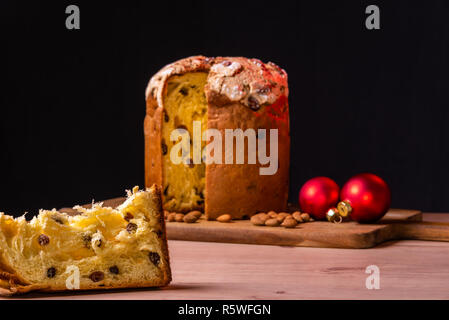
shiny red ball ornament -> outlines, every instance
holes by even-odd
[[[326,219],[326,212],[331,208],[336,207],[339,197],[339,193],[340,189],[336,182],[329,178],[325,177],[316,177],[307,181],[300,190],[299,195],[299,202],[301,211],[308,213],[316,220],[322,220]]]
[[[378,176],[370,173],[362,173],[350,178],[345,184],[341,190],[340,195],[341,200],[349,203],[351,209],[350,218],[361,223],[371,223],[376,221],[383,217],[390,207],[391,199],[391,195],[390,190],[386,182]]]

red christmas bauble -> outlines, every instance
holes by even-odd
[[[316,177],[307,181],[300,190],[299,195],[299,202],[301,211],[309,213],[314,218],[317,220],[321,220],[326,219],[326,213],[331,207],[335,207],[338,201],[340,188],[332,179],[325,177]]]
[[[391,195],[390,190],[386,182],[381,178],[376,175],[369,173],[363,173],[350,178],[345,184],[341,190],[340,197],[341,201],[348,201],[352,208],[351,217],[355,221],[363,223],[369,223],[377,221],[384,216],[390,207],[391,199]]]

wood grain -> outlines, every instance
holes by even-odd
[[[353,248],[369,248],[390,239],[394,231],[392,225],[386,223],[390,220],[400,221],[421,219],[421,212],[412,210],[391,210],[381,224],[359,224],[355,222],[348,222],[340,224],[333,224],[323,221],[299,224],[295,229],[289,229],[278,227],[254,226],[247,220],[232,221],[231,223],[222,223],[200,219],[197,223],[191,224],[173,222],[167,224],[167,234],[169,239],[174,240],[204,241],[209,242],[240,243],[249,244],[318,247]]]

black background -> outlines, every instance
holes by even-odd
[[[15,215],[28,211],[34,213],[39,208],[59,207],[124,195],[124,189],[144,184],[143,122],[145,111],[144,92],[149,78],[165,64],[190,55],[257,57],[264,61],[274,61],[289,73],[292,148],[290,198],[295,201],[300,187],[307,179],[319,175],[332,177],[340,184],[359,172],[373,172],[384,178],[391,187],[394,207],[422,209],[428,211],[449,211],[449,128],[445,125],[449,119],[449,22],[449,2],[445,1],[207,1],[143,1],[99,2],[95,1],[15,2],[2,0],[0,4],[1,77],[2,81],[0,119],[0,210]],[[65,8],[70,4],[79,5],[81,13],[81,30],[67,30]],[[381,30],[367,30],[365,8],[370,4],[379,5],[381,13]]]

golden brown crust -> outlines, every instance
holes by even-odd
[[[35,290],[43,289],[43,287],[36,285],[24,284],[19,277],[15,274],[10,273],[2,270],[0,270],[0,296],[10,296],[29,292]]]
[[[8,286],[0,286],[0,296],[6,297],[18,295],[23,294],[34,291],[45,292],[64,292],[71,291],[75,292],[84,291],[97,290],[101,291],[106,290],[122,289],[133,288],[159,287],[161,287],[168,285],[169,281],[162,281],[159,283],[150,283],[143,281],[131,284],[114,286],[105,286],[101,287],[93,285],[90,287],[84,287],[79,289],[69,290],[66,287],[54,288],[43,287],[38,285],[26,285],[12,284]],[[1,279],[0,284],[2,284]]]
[[[160,236],[162,237],[162,251],[167,267],[166,272],[164,272],[165,278],[161,286],[167,285],[171,282],[172,278],[169,255],[166,228],[165,219],[162,206],[161,188],[158,185],[154,184],[155,192],[157,196],[156,198],[158,203],[156,205],[158,209],[159,213],[159,221],[161,228],[161,232]]]
[[[207,128],[219,129],[223,134],[225,129],[267,129],[267,136],[270,129],[278,129],[279,168],[276,174],[269,176],[259,175],[260,165],[240,164],[214,164],[206,165],[206,191],[205,212],[207,219],[214,219],[224,213],[230,213],[235,220],[258,212],[270,210],[283,211],[287,206],[290,147],[287,73],[273,63],[264,63],[257,59],[249,59],[241,57],[227,57],[207,58],[201,55],[180,60],[162,68],[150,81],[146,91],[147,113],[145,120],[145,181],[147,186],[156,183],[162,186],[162,157],[161,146],[162,116],[164,108],[163,101],[167,83],[170,77],[191,72],[204,71],[209,73],[205,89],[208,105],[208,121]]]
[[[210,105],[208,112],[209,116],[208,128],[216,128],[224,135],[224,129],[235,129],[242,120],[246,125],[242,130],[249,128],[278,128],[279,136],[278,142],[279,150],[279,167],[276,175],[260,175],[259,170],[260,166],[252,164],[211,164],[206,166],[206,194],[205,211],[208,219],[214,219],[225,213],[229,213],[235,219],[240,219],[246,216],[250,216],[258,212],[266,212],[272,210],[279,212],[285,210],[287,204],[289,171],[289,145],[290,141],[287,128],[275,123],[271,123],[267,116],[254,117],[251,110],[238,103],[222,108]]]

